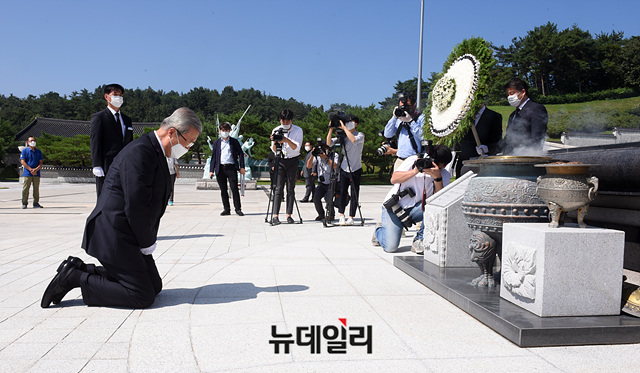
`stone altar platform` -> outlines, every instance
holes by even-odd
[[[504,223],[503,228],[502,261],[500,297],[541,317],[560,316],[579,316],[616,315],[620,313],[624,250],[624,232],[615,230],[594,227],[579,228],[574,224],[552,229],[545,223]]]
[[[540,317],[499,297],[498,287],[491,289],[474,287],[469,284],[478,274],[478,268],[441,268],[421,258],[413,256],[395,256],[394,265],[407,274],[518,346],[523,347],[570,346],[579,345],[640,343],[640,319],[625,315],[607,316],[552,317]]]

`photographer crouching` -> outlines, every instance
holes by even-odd
[[[279,117],[281,125],[274,128],[271,134],[271,149],[276,155],[278,162],[275,187],[275,191],[273,199],[272,219],[270,224],[275,225],[281,224],[278,217],[283,194],[284,184],[287,184],[286,210],[287,218],[287,223],[293,224],[295,220],[291,217],[295,200],[295,186],[298,169],[298,158],[300,154],[300,146],[303,140],[303,130],[299,127],[292,124],[293,112],[288,109],[283,109]]]
[[[450,173],[444,168],[452,159],[452,154],[449,148],[443,145],[432,146],[429,141],[423,141],[424,154],[409,156],[396,170],[391,177],[391,181],[394,185],[386,197],[382,209],[381,222],[377,224],[372,240],[373,245],[380,246],[387,252],[394,252],[398,250],[403,228],[409,228],[414,224],[423,221],[424,203],[428,197],[444,188],[450,182]],[[412,251],[420,254],[424,251],[422,243],[424,224],[421,224],[412,244]]]
[[[336,171],[338,164],[338,154],[330,152],[330,148],[320,139],[318,139],[318,144],[312,149],[312,157],[308,158],[305,166],[308,168],[316,171],[318,178],[318,184],[316,187],[313,197],[314,206],[318,214],[318,216],[314,219],[317,221],[325,221],[325,210],[322,205],[322,200],[323,196],[327,205],[330,198],[334,197],[330,192],[330,185],[332,168]],[[329,212],[330,216],[327,217],[328,221],[333,221],[333,207]],[[329,157],[333,153],[333,159]]]
[[[354,115],[346,115],[342,111],[330,117],[329,129],[326,140],[328,145],[336,147],[343,146],[344,152],[340,165],[341,169],[339,179],[339,200],[338,211],[340,216],[339,221],[339,225],[353,225],[356,211],[358,207],[358,199],[360,187],[362,171],[361,159],[365,140],[365,135],[355,130],[359,122],[359,118]],[[348,191],[350,185],[350,204],[349,217],[345,220],[344,214],[346,210]],[[332,137],[334,129],[336,130],[336,137]]]

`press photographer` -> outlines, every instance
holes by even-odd
[[[400,98],[398,106],[394,108],[392,117],[385,127],[383,135],[386,139],[397,138],[397,145],[395,148],[390,146],[386,148],[386,155],[396,154],[397,158],[395,162],[394,169],[398,169],[404,160],[413,155],[417,155],[422,151],[421,144],[423,134],[422,129],[424,125],[425,116],[416,109],[415,104],[415,100],[413,96],[404,96]]]
[[[279,217],[279,212],[283,194],[284,184],[287,183],[286,211],[288,223],[292,224],[294,221],[291,216],[295,199],[295,185],[298,169],[298,159],[303,138],[303,132],[301,128],[292,124],[293,112],[288,109],[283,109],[279,117],[281,125],[273,129],[271,136],[271,149],[276,155],[278,161],[276,166],[277,172],[274,176],[276,177],[275,190],[273,193],[273,202],[271,224],[276,225],[280,224]]]
[[[392,175],[391,181],[394,185],[387,195],[383,204],[381,220],[376,226],[372,241],[373,245],[380,245],[387,252],[394,252],[398,250],[403,228],[409,228],[414,224],[423,220],[424,202],[430,196],[439,191],[450,182],[450,174],[445,168],[452,158],[452,154],[449,148],[442,145],[432,146],[425,140],[422,144],[426,153],[411,156],[405,160]],[[422,243],[424,224],[422,224],[416,235],[412,244],[412,251],[421,254],[424,250]]]
[[[313,198],[314,206],[318,214],[315,220],[320,221],[325,220],[325,210],[322,204],[322,199],[324,196],[329,212],[328,221],[333,220],[333,207],[328,204],[329,200],[334,197],[330,192],[331,172],[337,169],[338,163],[338,154],[331,151],[329,147],[319,138],[318,143],[312,150],[313,157],[307,159],[306,167],[316,171],[318,178],[318,183]],[[332,154],[332,159],[328,156]]]
[[[328,145],[340,147],[344,148],[344,155],[340,161],[339,194],[340,197],[338,207],[340,216],[339,221],[339,225],[353,225],[356,211],[358,207],[358,198],[361,180],[362,170],[361,161],[365,138],[365,134],[355,131],[360,119],[354,115],[347,115],[340,112],[330,117],[329,129],[326,140]],[[345,220],[344,214],[346,209],[349,186],[351,186],[350,191],[350,203],[349,218]],[[337,137],[332,137],[335,129]]]

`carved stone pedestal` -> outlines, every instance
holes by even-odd
[[[468,172],[439,192],[428,198],[425,208],[423,221],[424,227],[424,259],[440,267],[477,267],[477,264],[471,261],[471,254],[469,248],[469,240],[472,230],[467,226],[462,210],[462,200],[469,181],[476,175],[472,172]]]
[[[624,248],[624,232],[615,230],[590,227],[581,230],[575,223],[559,228],[551,228],[545,223],[504,223],[503,228],[502,259],[500,293],[500,297],[525,309],[541,317],[616,315],[620,314]]]

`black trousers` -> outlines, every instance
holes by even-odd
[[[305,177],[305,187],[306,185],[305,195],[302,199],[308,200],[309,198],[313,199],[314,193],[316,188],[315,181],[316,177],[312,175],[307,176],[309,177]]]
[[[104,181],[106,176],[104,177],[96,177],[96,187],[97,197],[99,198],[100,195],[103,187]]]
[[[87,263],[87,272],[82,274],[81,285],[82,296],[85,304],[91,306],[123,307],[130,308],[146,308],[152,305],[156,296],[162,289],[162,281],[152,255],[141,255],[144,262],[144,266],[135,270],[127,269],[107,263],[102,262],[103,266],[95,266]]]
[[[225,164],[220,166],[220,170],[216,175],[216,179],[220,188],[222,201],[224,210],[230,211],[229,195],[228,190],[227,181],[231,190],[235,211],[241,211],[241,204],[238,186],[238,180],[237,171],[234,164]]]
[[[174,195],[175,183],[177,175],[176,173],[170,175],[171,179],[171,190],[169,198],[169,201],[172,202],[174,201]]]
[[[325,200],[325,206],[329,202],[329,198],[333,198],[333,196],[330,196],[330,184],[325,184],[320,182],[315,189],[315,193],[313,198],[314,206],[319,216],[325,218],[325,212],[326,208],[323,207],[322,202],[322,198],[326,199]],[[330,213],[333,214],[333,212]]]
[[[358,205],[358,200],[362,173],[362,169],[357,170],[350,173],[340,169],[340,187],[339,189],[340,193],[339,206],[338,210],[341,215],[345,213],[347,202],[347,190],[350,189],[350,205],[349,216],[354,218]],[[351,184],[352,179],[354,186],[350,188]]]
[[[286,214],[290,216],[293,212],[295,197],[295,184],[298,171],[298,163],[299,165],[298,157],[291,158],[282,158],[279,164],[276,186],[272,211],[273,215],[278,215],[279,213],[285,182],[287,186],[286,207]]]

